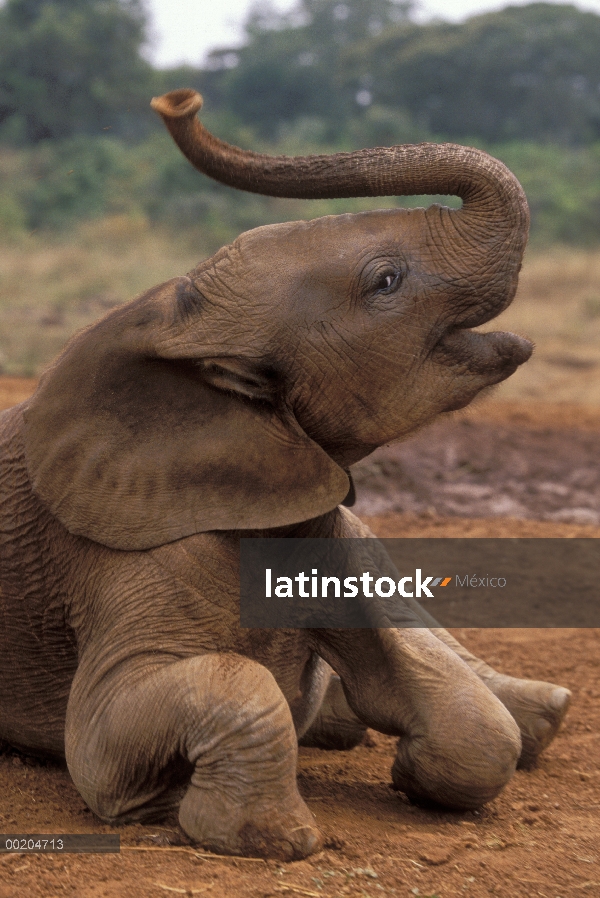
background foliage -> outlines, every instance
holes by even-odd
[[[249,148],[290,153],[331,150],[426,140],[452,140],[484,148],[505,161],[523,182],[532,210],[533,243],[600,243],[600,16],[568,6],[538,3],[474,17],[461,24],[415,24],[410,0],[300,0],[292,13],[280,16],[265,6],[256,9],[247,21],[245,45],[213,52],[204,69],[154,70],[143,57],[146,23],[141,0],[7,0],[0,8],[0,230],[5,240],[18,240],[33,230],[67,232],[87,221],[122,215],[194,236],[208,252],[242,230],[265,222],[374,206],[373,202],[307,203],[276,201],[239,194],[215,184],[193,171],[173,146],[147,105],[151,96],[177,86],[191,85],[205,94],[204,122],[223,138]]]

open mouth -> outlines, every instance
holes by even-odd
[[[527,339],[508,332],[494,332],[482,333],[463,328],[457,328],[447,332],[434,348],[433,357],[443,364],[460,368],[462,373],[483,377],[489,383],[496,383],[510,376],[522,364],[530,358],[533,350],[533,344]]]

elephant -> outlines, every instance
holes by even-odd
[[[472,655],[411,599],[396,607],[391,625],[362,628],[243,629],[239,617],[240,540],[249,537],[368,538],[369,558],[384,575],[395,571],[381,545],[347,507],[351,465],[385,443],[405,437],[442,413],[463,407],[484,389],[505,379],[530,357],[531,343],[512,334],[472,331],[504,310],[514,297],[528,229],[527,201],[517,180],[501,163],[482,152],[452,145],[421,144],[314,157],[269,157],[228,146],[205,131],[197,118],[201,97],[183,89],[152,101],[183,151],[198,169],[236,188],[285,197],[328,197],[456,193],[463,207],[377,210],[267,226],[248,231],[190,272],[151,289],[75,336],[42,377],[33,397],[0,415],[1,550],[0,561],[0,738],[21,751],[65,759],[74,784],[93,813],[110,824],[158,819],[174,811],[190,841],[220,853],[298,859],[318,850],[322,842],[315,820],[298,792],[295,773],[298,741],[349,747],[367,727],[399,738],[392,783],[414,801],[461,809],[478,807],[498,795],[520,763],[531,763],[554,736],[566,712],[570,693],[560,686],[501,675]]]

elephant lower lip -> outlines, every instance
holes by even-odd
[[[509,376],[522,364],[529,359],[533,351],[533,345],[529,340],[508,332],[494,332],[482,333],[464,329],[457,329],[448,332],[437,345],[434,351],[434,358],[446,365],[459,366],[465,373],[481,376],[490,382],[497,382]]]

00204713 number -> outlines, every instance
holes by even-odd
[[[5,836],[1,840],[4,844],[0,846],[0,850],[21,852],[26,851],[42,852],[47,851],[51,852],[64,850],[64,842],[62,838],[33,838],[25,836]]]

